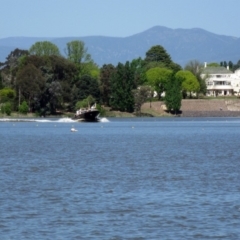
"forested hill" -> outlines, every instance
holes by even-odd
[[[94,61],[100,66],[106,63],[111,63],[115,65],[119,62],[123,63],[129,60],[140,57],[144,57],[147,50],[154,45],[162,45],[171,56],[173,61],[183,66],[187,62],[195,59],[202,62],[215,62],[228,61],[237,62],[240,58],[240,38],[215,34],[198,28],[190,29],[172,29],[160,26],[156,26],[145,31],[131,36],[122,38],[118,37],[91,36],[87,37],[74,37],[52,38],[17,37],[13,37],[0,39],[0,61],[4,62],[7,55],[16,48],[27,50],[29,49],[31,45],[38,41],[50,41],[58,46],[63,55],[65,54],[66,43],[73,40],[79,40],[84,41],[86,46]]]

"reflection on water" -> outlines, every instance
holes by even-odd
[[[239,149],[240,119],[160,119],[137,118],[133,119],[108,119],[98,123],[83,123],[73,122],[66,119],[46,121],[43,119],[37,122],[0,122],[1,146],[0,169],[0,239],[130,239],[240,239],[240,172]],[[73,133],[69,130],[74,126],[78,131]]]

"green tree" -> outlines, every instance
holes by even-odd
[[[152,62],[160,62],[164,64],[165,64],[166,67],[170,65],[172,61],[170,56],[167,52],[163,47],[159,45],[156,45],[152,47],[146,52],[145,62],[146,61],[147,63]]]
[[[57,46],[54,44],[48,41],[39,41],[41,42],[37,42],[30,47],[29,52],[32,55],[43,56],[58,55],[59,57],[60,53],[60,52]]]
[[[135,111],[137,115],[141,115],[141,108],[143,104],[144,103],[145,103],[147,99],[151,97],[151,94],[152,90],[150,86],[144,85],[145,86],[140,86],[136,89],[133,90],[134,99],[135,103]]]
[[[45,86],[45,80],[42,75],[42,72],[33,65],[32,64],[28,64],[18,71],[17,76],[17,87],[22,95],[28,102],[29,107],[33,107],[34,101],[33,103],[34,99],[38,100],[40,95],[42,94]]]
[[[9,55],[8,55],[6,59],[5,66],[10,69],[13,69],[17,67],[19,63],[19,59],[22,57],[30,55],[28,54],[30,53],[26,50],[22,50],[17,48],[15,50],[11,51]]]
[[[16,95],[15,91],[13,89],[9,88],[2,88],[4,89],[0,89],[0,103],[4,103],[6,102],[13,101]]]
[[[76,83],[76,84],[73,85],[71,93],[71,109],[75,109],[76,103],[85,99],[89,96],[91,95],[96,101],[97,102],[99,102],[100,98],[100,92],[99,85],[97,80],[88,75],[83,75],[85,76],[80,77]]]
[[[146,75],[149,85],[151,85],[157,93],[158,95],[158,99],[162,98],[161,97],[161,95],[165,90],[165,86],[167,82],[168,82],[172,75],[172,71],[166,68],[162,68],[156,67],[149,69],[146,73]]]
[[[190,94],[190,98],[191,97],[193,92],[198,92],[200,88],[200,87],[199,83],[197,79],[193,74],[192,72],[185,70],[181,70],[175,74],[176,79],[181,83],[182,91]]]
[[[197,79],[200,87],[198,92],[197,93],[197,97],[201,92],[204,96],[206,94],[207,90],[206,81],[205,81],[206,79],[202,77],[203,70],[204,70],[203,66],[199,61],[195,60],[187,63],[184,69],[191,72]]]
[[[72,110],[68,107],[72,106],[71,101],[72,96],[71,90],[75,81],[78,70],[75,64],[63,57],[54,55],[48,56],[41,56],[31,55],[27,56],[21,69],[25,68],[28,65],[32,65],[40,71],[45,81],[45,84],[41,94],[34,98],[34,106],[31,104],[32,110],[37,111],[41,115],[51,114],[55,114],[57,110],[62,110],[62,109],[67,111]]]
[[[85,46],[84,42],[77,40],[73,40],[75,41],[68,42],[67,45],[66,52],[68,59],[76,64],[87,63],[92,61],[91,56],[91,55],[87,53],[87,49]]]
[[[146,71],[150,70],[148,69],[157,68],[166,68],[166,64],[162,62],[149,62],[144,65]]]
[[[131,67],[133,72],[134,72],[134,84],[137,86],[144,85],[146,82],[147,81],[146,76],[146,65],[144,60],[140,58],[136,58],[138,59],[133,59],[130,64]]]
[[[5,62],[3,63],[1,68],[2,82],[3,87],[9,87],[14,89],[15,88],[16,74],[17,70],[18,72],[19,65],[22,60],[26,56],[28,55],[28,51],[24,50],[21,50],[17,48],[17,49],[14,50],[10,52],[10,53],[7,57]]]
[[[111,87],[111,78],[113,74],[115,71],[115,67],[111,64],[104,64],[101,69],[100,72],[100,88],[102,103],[107,106],[110,106]]]
[[[229,61],[228,64],[230,70],[234,69],[233,68],[233,62],[231,61]]]
[[[100,95],[99,85],[97,80],[88,75],[83,75],[79,80],[76,85],[78,87],[79,91],[79,100],[87,98],[90,95],[98,101],[99,101]]]
[[[43,75],[46,80],[46,83],[44,93],[41,99],[41,108],[48,114],[55,114],[57,110],[62,109],[69,111],[68,106],[71,106],[71,90],[73,85],[75,81],[78,70],[75,64],[68,60],[60,56],[53,55],[43,59],[47,62],[42,66],[37,67],[41,70]]]
[[[166,86],[165,98],[164,101],[168,111],[173,112],[176,114],[177,113],[180,111],[181,105],[182,96],[181,89],[181,82],[177,80],[174,76],[172,76],[167,83]]]
[[[81,65],[81,69],[80,67],[81,72],[81,76],[85,75],[89,75],[94,78],[97,79],[99,78],[100,74],[100,70],[96,64],[92,61],[86,63],[82,63]]]
[[[96,101],[96,99],[91,95],[89,95],[89,96],[81,101],[79,101],[76,103],[75,110],[82,108],[88,108],[93,105]]]
[[[112,76],[111,81],[111,92],[110,105],[112,109],[121,111],[132,112],[134,111],[134,99],[133,95],[132,90],[136,88],[135,84],[134,83],[134,72],[132,68],[131,67],[129,62],[126,62],[125,65],[121,63],[117,64],[116,70]]]
[[[59,108],[61,107],[62,99],[62,93],[63,91],[62,86],[59,81],[46,82],[44,92],[42,93],[41,98],[40,97],[42,104],[43,102],[45,103],[41,105],[44,106],[44,110],[41,114],[41,115],[52,114],[56,114],[57,108]]]
[[[179,64],[172,62],[173,63],[169,63],[171,64],[167,67],[173,71],[173,73],[177,73],[178,71],[182,70],[182,68]]]
[[[75,76],[75,80],[76,80],[80,77],[84,76],[85,75],[89,75],[93,77],[99,76],[99,70],[96,64],[95,65],[92,59],[91,60],[91,55],[87,52],[87,48],[85,46],[84,42],[77,40],[66,43],[67,44],[66,53],[68,59],[76,65],[78,72],[77,70],[77,75]]]
[[[234,71],[238,69],[239,67],[240,69],[240,60],[237,60],[239,61],[235,64],[233,64],[232,72],[233,71]]]

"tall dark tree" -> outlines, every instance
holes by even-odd
[[[124,111],[125,110],[124,101],[123,103],[124,89],[123,85],[124,71],[124,66],[122,63],[118,63],[116,70],[112,76],[111,77],[111,91],[110,102],[110,106],[115,110],[120,110]]]
[[[59,81],[53,81],[51,82],[47,82],[43,94],[41,95],[41,99],[40,101],[41,105],[39,106],[41,110],[41,114],[44,115],[55,114],[57,110],[57,109],[62,107],[63,93],[62,85],[61,85]]]
[[[233,65],[233,69],[232,70],[234,71],[238,69],[239,67],[240,69],[240,61],[239,59],[237,63]]]
[[[229,61],[228,64],[230,70],[234,69],[233,68],[233,62],[231,61]]]
[[[115,67],[111,64],[107,64],[109,65],[104,64],[101,69],[100,72],[100,87],[102,103],[107,106],[110,106],[111,86],[111,78],[115,70]]]
[[[28,51],[16,48],[15,50],[11,51],[9,55],[7,56],[6,60],[2,65],[1,74],[2,72],[2,82],[5,87],[9,87],[13,88],[15,85],[16,78],[16,74],[19,68],[19,66],[22,62],[25,57],[26,56],[28,55]]]
[[[5,65],[12,69],[18,66],[19,62],[19,58],[21,58],[21,57],[29,55],[29,52],[27,50],[23,50],[16,48],[15,50],[11,51],[9,55],[7,56],[6,60]]]
[[[125,76],[124,80],[125,92],[125,108],[127,112],[133,112],[134,110],[134,97],[132,91],[134,89],[138,86],[136,86],[135,77],[135,69],[131,66],[130,62],[127,61],[125,64]]]
[[[130,64],[131,67],[133,72],[134,72],[134,84],[137,86],[143,85],[147,80],[145,75],[146,71],[146,65],[144,60],[140,58],[136,58],[138,59],[133,59]]]
[[[173,74],[171,79],[167,82],[166,86],[165,99],[164,101],[168,111],[175,113],[175,114],[179,112],[181,107],[182,94],[181,91],[181,82],[176,79]]]
[[[70,104],[69,109],[70,111],[74,111],[76,110],[75,107],[78,101],[81,100],[79,96],[79,90],[76,85],[77,84],[74,84],[71,90],[70,100]]]
[[[117,110],[131,112],[135,111],[134,110],[134,99],[132,91],[136,87],[134,83],[134,73],[131,67],[129,62],[126,62],[125,66],[121,63],[117,64],[116,71],[113,75],[111,79],[111,95],[110,104],[112,108],[112,109]]]
[[[40,97],[43,92],[45,85],[45,80],[43,76],[42,77],[42,72],[33,65],[29,64],[24,67],[18,71],[17,76],[17,80],[16,85],[17,83],[17,88],[19,91],[19,98],[22,94],[23,100],[27,100],[28,101],[28,105],[32,108],[34,107],[35,102],[38,102]]]
[[[90,95],[92,95],[98,102],[100,97],[99,85],[97,80],[88,75],[83,75],[79,80],[77,84],[77,86],[79,89],[79,100],[85,99],[86,98]]]
[[[158,45],[152,47],[146,52],[145,63],[145,71],[148,71],[149,69],[158,67],[159,68],[167,68],[173,71],[173,73],[175,73],[181,70],[183,68],[178,64],[173,62],[170,55],[167,52],[162,46]]]
[[[173,73],[177,73],[178,71],[182,70],[182,68],[179,64],[172,62],[173,63],[169,63],[171,64],[167,67],[173,71]]]

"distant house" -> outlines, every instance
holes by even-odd
[[[234,74],[232,74],[232,77],[231,84],[233,87],[234,91],[234,95],[235,95],[239,96],[240,94],[240,69],[236,69],[238,70],[235,70]]]
[[[236,70],[234,73],[227,68],[223,67],[208,67],[206,62],[205,64],[202,76],[205,79],[207,87],[207,96],[229,96],[234,94],[237,95],[240,93],[240,69]]]

